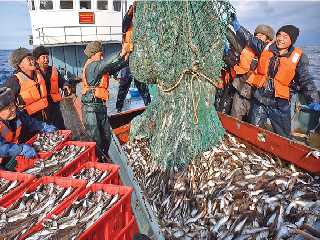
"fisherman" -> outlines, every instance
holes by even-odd
[[[133,80],[146,106],[151,102],[151,98],[147,84],[140,82],[133,77],[129,68],[130,67],[124,67],[121,71],[120,83],[118,93],[116,105],[117,111],[121,112],[124,102],[132,81]],[[122,46],[123,50],[126,52],[126,58],[133,51],[132,32],[132,22],[133,22],[135,3],[129,7],[129,8],[123,20],[122,25],[122,31],[123,35]]]
[[[250,108],[251,96],[251,92],[250,77],[253,77],[252,72],[257,68],[258,59],[254,52],[250,49],[247,45],[241,52],[239,62],[238,64],[233,67],[236,73],[236,77],[232,84],[236,91],[234,95],[232,104],[231,115],[241,120],[243,120],[248,116]],[[263,43],[267,44],[273,40],[274,36],[274,31],[271,26],[266,25],[262,24],[257,26],[255,30],[254,35],[257,39],[260,39]],[[242,31],[237,31],[237,36],[240,40],[245,46],[245,36],[242,34],[248,34],[243,27]]]
[[[101,161],[106,161],[106,159],[111,139],[111,131],[107,116],[107,111],[106,102],[109,96],[108,90],[109,82],[109,76],[118,72],[122,68],[128,64],[124,59],[124,51],[121,52],[120,56],[115,59],[109,60],[103,60],[103,51],[101,43],[97,41],[89,42],[84,51],[85,54],[88,58],[83,68],[82,77],[82,99],[81,97],[84,124],[88,137],[92,140],[96,141],[98,151],[97,153]]]
[[[259,127],[264,127],[269,117],[273,130],[278,134],[285,137],[291,138],[291,104],[290,102],[292,93],[299,92],[305,96],[308,103],[319,102],[319,98],[314,80],[309,72],[308,65],[308,59],[301,49],[293,47],[299,34],[299,30],[296,26],[290,25],[284,25],[276,32],[276,42],[267,44],[252,35],[247,39],[247,45],[259,59],[257,69],[250,78],[249,82],[254,88],[251,109],[249,115],[249,121]],[[239,22],[235,16],[232,22],[233,28],[240,35],[243,30],[240,26]]]
[[[65,129],[63,117],[60,108],[60,101],[62,100],[62,96],[60,93],[59,89],[63,89],[66,94],[66,96],[70,95],[70,89],[68,84],[65,80],[61,75],[55,66],[49,66],[49,53],[48,49],[43,46],[38,46],[33,51],[33,56],[36,62],[37,67],[42,74],[43,78],[44,78],[48,95],[48,106],[46,110],[47,116],[46,122],[50,123],[54,125],[61,130]]]
[[[45,81],[40,71],[36,69],[35,65],[34,60],[30,51],[25,48],[19,48],[13,51],[9,59],[10,65],[16,70],[12,76],[12,77],[7,80],[3,86],[11,88],[17,100],[18,108],[25,111],[28,115],[37,119],[37,120],[44,121],[46,120],[46,113],[45,111],[48,106],[47,91]]]
[[[16,161],[15,159],[17,155],[21,155],[26,158],[32,158],[37,156],[37,154],[33,147],[27,144],[19,144],[20,133],[24,134],[22,131],[22,126],[25,126],[28,131],[34,133],[35,131],[48,132],[53,132],[57,130],[55,126],[47,124],[48,123],[38,121],[25,113],[17,109],[15,102],[15,97],[13,92],[10,88],[4,87],[0,87],[0,133],[1,131],[0,140],[0,163],[5,169],[10,170],[15,170]]]

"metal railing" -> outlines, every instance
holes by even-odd
[[[44,27],[35,29],[36,32],[38,32],[37,36],[41,45],[47,45],[68,44],[73,43],[85,43],[89,41],[99,40],[102,41],[121,41],[122,35],[122,26],[63,26],[61,27]]]

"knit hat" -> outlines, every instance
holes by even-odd
[[[275,32],[274,31],[272,27],[267,25],[261,24],[257,26],[255,30],[254,35],[255,35],[259,33],[266,35],[270,40],[273,40]]]
[[[14,50],[10,56],[9,58],[9,62],[12,67],[16,69],[20,68],[18,66],[24,58],[28,56],[32,56],[31,52],[28,49],[24,48],[19,48],[15,50]]]
[[[32,54],[35,59],[37,59],[42,55],[49,55],[49,53],[48,49],[41,45],[41,46],[36,47],[33,51]]]
[[[9,105],[13,102],[14,102],[15,98],[13,92],[10,88],[5,87],[1,87],[0,90],[0,110],[1,110]]]
[[[89,58],[95,54],[99,52],[103,52],[103,51],[102,47],[101,42],[97,41],[92,41],[94,42],[90,42],[86,47],[84,51],[85,55]]]
[[[290,37],[292,44],[293,46],[296,41],[299,35],[299,28],[295,27],[297,26],[291,25],[286,25],[284,26],[283,26],[277,31],[277,36],[278,34],[278,33],[283,32],[287,33]]]

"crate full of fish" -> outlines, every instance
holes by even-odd
[[[61,203],[64,201],[71,201],[77,197],[81,191],[85,190],[85,181],[58,177],[44,177],[32,183],[27,187],[18,192],[5,201],[1,201],[0,206],[0,213],[1,217],[0,224],[0,239],[24,239],[23,235],[28,233],[28,231],[45,217]]]
[[[16,162],[17,162],[15,170],[18,172],[23,172],[30,168],[34,167],[35,164],[40,161],[44,161],[44,160],[49,158],[52,154],[51,152],[44,152],[40,154],[35,158],[29,159],[21,156],[17,156],[16,158]]]
[[[127,224],[125,228],[121,230],[121,232],[113,239],[116,240],[132,240],[135,234],[139,233],[139,229],[135,218],[134,215],[128,224]]]
[[[58,130],[58,131],[51,133],[39,133],[34,136],[29,140],[25,143],[32,145],[35,149],[40,155],[43,153],[49,152],[53,152],[55,150],[65,142],[71,138],[72,134],[71,130]]]
[[[80,166],[72,173],[70,175],[72,178],[85,180],[89,183],[87,184],[89,185],[93,183],[101,183],[119,185],[119,174],[120,166],[113,164],[94,162],[86,162]]]
[[[92,184],[83,191],[81,193],[78,198],[63,202],[46,218],[38,224],[29,232],[29,236],[25,239],[29,240],[44,239],[71,239],[92,240],[96,239],[103,240],[113,240],[120,234],[122,230],[126,228],[133,218],[131,207],[131,196],[132,188],[121,186],[102,184]]]
[[[60,176],[66,177],[71,175],[69,173],[73,172],[83,164],[90,161],[91,162],[95,162],[97,161],[96,154],[96,144],[95,142],[73,141],[67,141],[62,145],[58,148],[57,152],[60,151],[60,152],[65,150],[70,153],[67,154],[74,155],[78,152],[79,154],[75,155],[77,156],[72,158],[74,160],[65,162],[65,163],[64,167],[56,171],[57,172],[53,175]],[[81,151],[80,152],[76,149],[80,149]]]
[[[15,173],[7,171],[4,171],[0,170],[0,201],[1,201],[5,202],[8,198],[9,199],[11,195],[14,195],[22,189],[24,189],[30,182],[34,180],[35,177],[31,175],[20,173]]]
[[[46,158],[42,159],[38,158],[38,159],[25,160],[25,163],[22,169],[17,169],[26,173],[31,174],[39,176],[64,176],[67,174],[61,174],[77,168],[82,163],[95,159],[95,143],[87,142],[80,142],[72,141],[70,142],[66,142]]]

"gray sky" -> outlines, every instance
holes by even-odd
[[[264,24],[268,24],[277,29],[282,25],[289,24],[293,24],[299,27],[301,31],[297,44],[301,45],[320,44],[320,28],[319,24],[320,12],[320,1],[254,1],[243,0],[239,1],[232,1],[237,10],[238,18],[241,24],[246,27],[251,31],[254,31],[255,26],[262,23]],[[31,35],[30,21],[28,13],[26,1],[10,1],[0,0],[0,49],[13,49],[22,46],[31,48],[28,44],[28,35]]]

